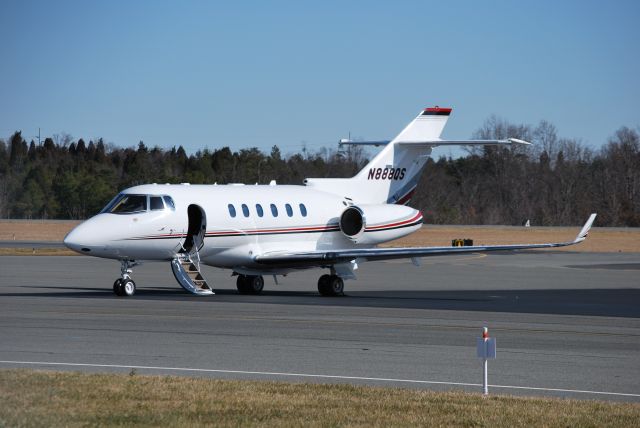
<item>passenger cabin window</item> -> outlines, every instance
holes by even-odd
[[[263,217],[264,213],[262,206],[260,204],[256,204],[256,211],[259,217]]]
[[[302,216],[305,217],[307,216],[307,210],[304,204],[300,203],[302,204],[299,204],[300,211]]]
[[[249,217],[249,210],[247,205],[246,204],[242,204],[242,211],[245,217]]]
[[[117,214],[125,214],[142,212],[147,211],[147,195],[122,194],[120,198],[115,202],[109,212]]]
[[[164,200],[166,206],[170,208],[171,210],[175,211],[175,204],[173,200],[170,196],[163,196],[163,200]]]
[[[162,201],[162,197],[158,196],[153,196],[151,197],[150,198],[150,208],[152,211],[157,210],[162,210],[164,209],[164,205]]]
[[[277,205],[271,204],[270,206],[273,217],[277,217],[278,215],[278,210],[276,206]]]
[[[291,217],[293,216],[293,210],[290,204],[285,204],[286,211],[288,216]]]
[[[230,204],[228,204],[228,207],[229,213],[231,217],[236,217],[236,211],[234,205]]]

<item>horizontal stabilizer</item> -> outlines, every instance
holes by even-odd
[[[355,141],[347,139],[342,139],[339,141],[339,145],[351,145],[372,146],[377,146],[386,145],[391,142],[389,141],[391,140],[369,141]]]
[[[408,142],[402,141],[396,141],[395,144],[406,145],[431,147],[444,146],[466,146],[489,145],[509,145],[513,144],[528,145],[532,145],[529,142],[514,138],[510,138],[502,140],[443,140],[439,139],[435,140],[415,141]],[[366,141],[355,141],[347,139],[341,139],[338,145],[380,146],[390,144],[390,140]]]
[[[441,134],[453,109],[436,106],[424,109],[394,138],[390,140],[355,141],[348,138],[339,141],[340,146],[346,145],[361,146],[376,146],[380,149],[373,159],[352,178],[306,178],[304,184],[317,190],[347,198],[359,204],[408,204],[420,180],[421,175],[434,149],[440,146],[489,146],[528,145],[528,142],[514,138],[487,140],[452,140],[442,139]]]
[[[414,146],[421,145],[433,147],[442,146],[473,146],[496,145],[510,145],[514,144],[527,145],[531,145],[531,143],[515,138],[510,138],[502,140],[433,140],[414,142],[408,142],[398,141],[397,144],[403,145],[405,144]]]

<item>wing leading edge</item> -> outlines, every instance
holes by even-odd
[[[307,267],[331,265],[350,261],[356,259],[364,261],[369,261],[424,257],[476,252],[507,251],[514,250],[548,248],[562,247],[577,244],[585,240],[590,229],[596,217],[594,212],[589,218],[573,241],[554,243],[476,246],[456,247],[418,247],[353,249],[326,251],[296,252],[282,252],[266,253],[255,257],[255,261],[261,264],[275,266]]]

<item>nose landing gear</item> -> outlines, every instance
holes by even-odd
[[[121,260],[121,278],[116,279],[113,285],[113,292],[118,296],[125,297],[129,297],[134,295],[136,290],[136,286],[130,275],[133,267],[139,264],[138,262],[127,260]]]

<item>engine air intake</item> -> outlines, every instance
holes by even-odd
[[[362,210],[360,208],[352,206],[344,210],[340,218],[340,223],[339,223],[341,231],[347,236],[351,238],[354,238],[358,236],[364,231],[365,225],[365,221]]]

